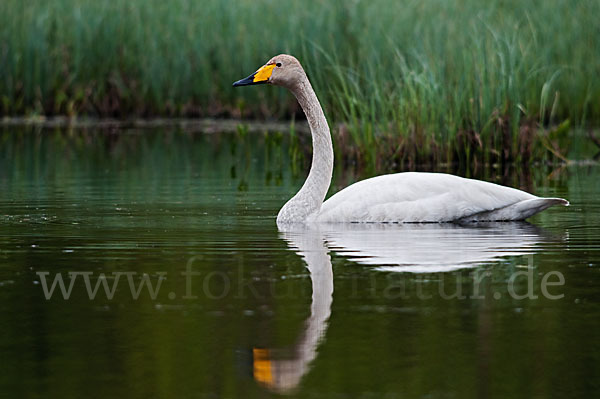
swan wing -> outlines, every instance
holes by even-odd
[[[487,182],[440,173],[407,172],[378,176],[355,183],[337,193],[324,202],[315,220],[322,222],[386,222],[391,223],[514,220],[522,220],[550,206],[558,204],[568,205],[567,201],[554,198],[541,198],[520,190]]]

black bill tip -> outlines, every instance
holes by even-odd
[[[233,87],[243,86],[250,85],[254,84],[254,74],[251,74],[251,75],[243,79],[241,79],[233,83]]]
[[[250,85],[255,85],[257,84],[268,83],[265,81],[254,82],[254,77],[256,73],[254,73],[249,76],[243,79],[237,81],[233,83],[233,87],[245,86]]]

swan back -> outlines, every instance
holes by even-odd
[[[439,173],[407,172],[380,176],[358,182],[337,193],[324,203],[317,218],[321,222],[380,222],[395,223],[418,222],[437,222],[499,220],[522,220],[556,203],[566,204],[565,200],[547,199],[540,198],[526,192],[492,183]]]

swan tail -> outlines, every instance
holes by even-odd
[[[511,205],[495,210],[482,212],[460,219],[461,222],[499,221],[517,221],[524,220],[550,207],[557,205],[568,206],[570,205],[567,200],[560,198],[535,198],[521,201]]]

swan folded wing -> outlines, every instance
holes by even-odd
[[[561,198],[534,198],[521,201],[503,208],[490,211],[485,211],[467,216],[459,220],[462,222],[503,221],[524,220],[552,206],[557,205],[568,206],[569,202]]]
[[[504,219],[494,220],[520,220],[517,216],[524,215],[530,216],[526,206],[509,208],[524,201],[534,200],[539,198],[523,191],[491,183],[438,173],[428,173],[408,172],[375,177],[356,183],[337,193],[324,203],[316,220],[322,222],[386,222],[390,223],[423,222],[446,222],[466,220],[475,215],[480,215],[482,220],[500,216]],[[502,209],[509,209],[496,215],[494,212]],[[544,204],[533,204],[539,207]]]

